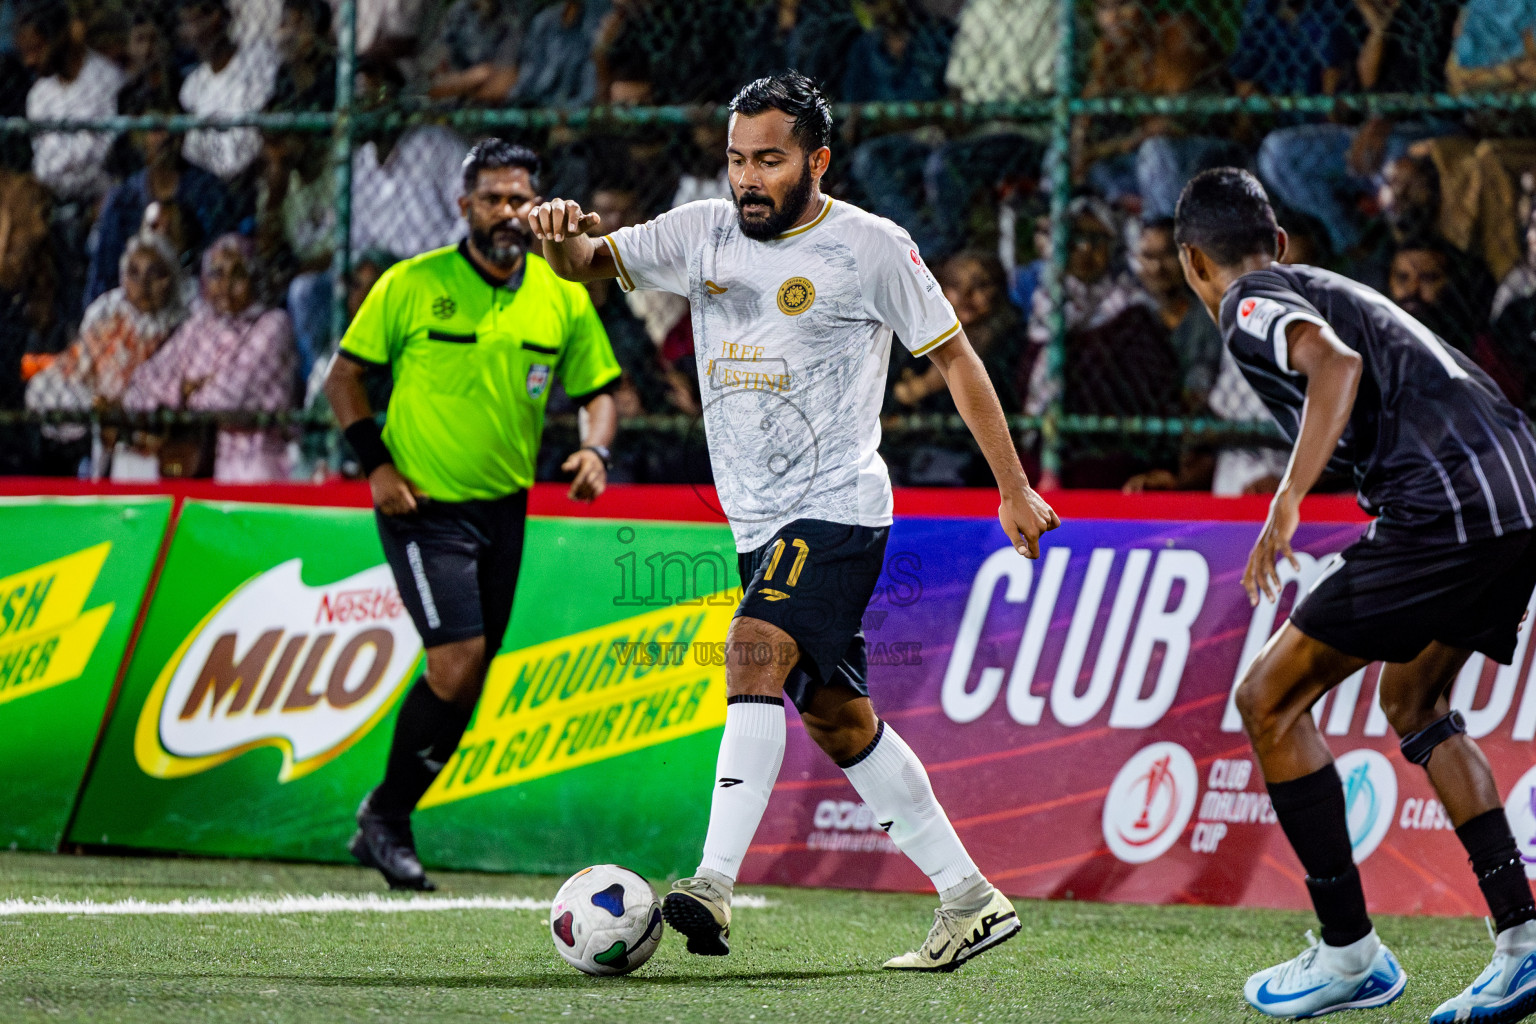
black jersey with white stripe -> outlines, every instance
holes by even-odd
[[[1302,320],[1328,327],[1363,360],[1363,374],[1351,417],[1330,468],[1353,473],[1362,509],[1378,518],[1379,525],[1434,532],[1464,542],[1532,528],[1536,515],[1536,440],[1524,415],[1509,402],[1487,374],[1385,296],[1343,276],[1316,267],[1277,265],[1241,276],[1223,296],[1220,320],[1223,337],[1238,365],[1293,444],[1299,431],[1307,380],[1289,366],[1286,327]]]

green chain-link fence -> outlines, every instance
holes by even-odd
[[[6,472],[135,473],[179,464],[147,453],[159,439],[182,451],[214,420],[241,441],[250,472],[308,477],[334,472],[346,462],[315,384],[361,294],[390,262],[458,239],[456,166],[473,139],[497,133],[545,155],[544,195],[576,198],[618,227],[695,198],[724,195],[724,102],[745,79],[783,65],[806,69],[834,99],[838,131],[827,192],[899,221],[921,245],[993,375],[1031,469],[1068,486],[1263,488],[1283,464],[1265,413],[1222,354],[1213,326],[1183,285],[1168,222],[1180,186],[1201,167],[1237,162],[1261,175],[1293,239],[1292,254],[1379,286],[1488,368],[1518,402],[1536,401],[1536,278],[1524,239],[1536,174],[1536,29],[1478,0],[1229,0],[1223,3],[1026,0],[557,0],[262,0],[95,3],[74,8],[61,41],[48,3],[11,9],[13,48],[0,61],[0,355],[0,459]],[[686,302],[597,286],[592,294],[626,369],[620,478],[676,481],[705,475]],[[985,474],[952,407],[923,370],[896,357],[888,383],[885,456],[902,483],[985,483]],[[149,312],[127,300],[157,259],[136,237],[144,224],[170,238],[178,296]],[[249,277],[251,305],[193,299],[207,274]],[[575,437],[572,411],[555,404],[550,448]],[[137,363],[162,364],[136,387]]]

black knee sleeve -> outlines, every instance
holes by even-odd
[[[1446,715],[1420,730],[1402,738],[1400,748],[1405,758],[1411,762],[1421,766],[1427,765],[1435,747],[1456,735],[1466,733],[1465,720],[1459,711],[1453,710]]]

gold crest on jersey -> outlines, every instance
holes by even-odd
[[[788,316],[795,316],[801,314],[811,306],[815,298],[815,288],[808,279],[801,277],[794,277],[785,281],[778,290],[777,305],[781,312]]]

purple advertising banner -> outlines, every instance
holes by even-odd
[[[1278,601],[1251,606],[1239,582],[1259,524],[1077,520],[1050,534],[1037,562],[1008,548],[995,520],[901,518],[892,529],[884,577],[865,618],[875,709],[926,761],[936,793],[978,864],[1005,892],[1025,896],[1162,903],[1185,902],[1302,908],[1309,905],[1301,868],[1281,835],[1230,696],[1241,673],[1333,556],[1361,535],[1361,524],[1304,524],[1295,539],[1299,571],[1280,565],[1287,588]],[[1403,760],[1377,700],[1375,665],[1342,684],[1313,710],[1343,778],[1352,841],[1373,911],[1402,913],[1481,914],[1482,903],[1462,850],[1423,770]],[[927,880],[895,849],[838,769],[812,744],[792,716],[789,749],[766,816],[742,872],[744,882],[915,890]],[[1453,687],[1452,700],[1492,763],[1529,874],[1536,878],[1536,711],[1527,628],[1510,667],[1474,655]]]

